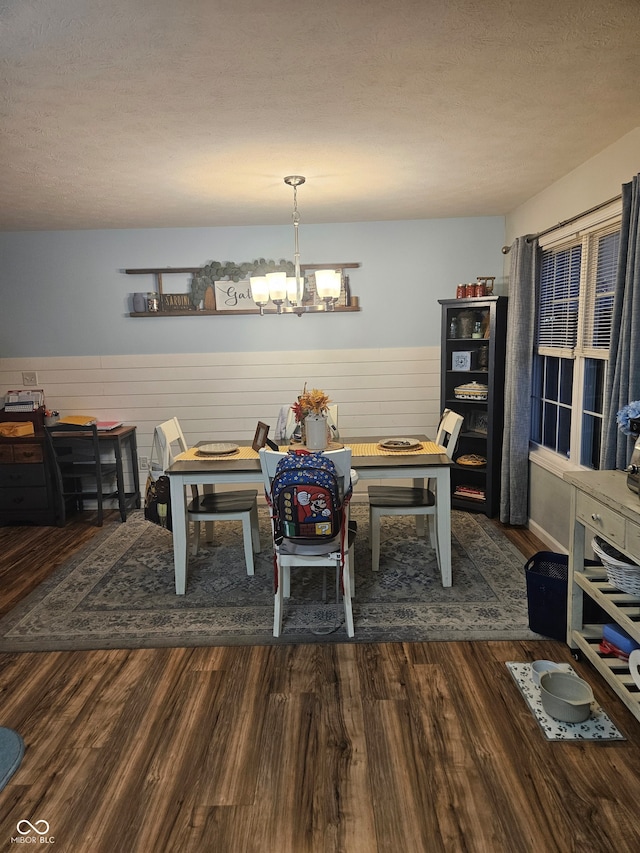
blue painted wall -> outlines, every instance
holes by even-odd
[[[128,317],[132,292],[153,290],[153,277],[124,275],[124,268],[201,266],[212,260],[250,261],[257,257],[293,259],[293,228],[289,226],[1,233],[0,238],[0,357],[107,355],[175,352],[260,351],[439,345],[439,298],[454,297],[457,283],[475,280],[478,275],[494,275],[501,282],[505,225],[503,217],[311,225],[300,225],[301,261],[305,263],[362,263],[350,276],[352,293],[360,298],[362,312],[335,316],[275,317],[242,316],[135,319]],[[165,277],[165,292],[188,291],[187,277]]]

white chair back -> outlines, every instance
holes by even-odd
[[[458,414],[448,409],[445,409],[440,422],[436,436],[435,443],[445,447],[447,458],[452,459],[457,445],[458,439],[464,420],[464,416]]]
[[[323,454],[332,460],[336,468],[337,473],[340,480],[343,493],[349,486],[351,479],[351,448],[342,448],[337,450],[325,451]],[[278,462],[288,454],[274,451],[267,448],[261,448],[259,453],[264,485],[266,494],[270,496],[271,488],[271,484],[275,474]]]
[[[187,450],[188,446],[185,438],[177,418],[175,417],[155,427],[154,434],[154,448],[160,468],[164,471],[171,465],[178,454]]]

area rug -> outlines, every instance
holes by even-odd
[[[327,641],[346,642],[342,605],[336,605],[334,576],[328,578],[323,602],[323,570],[292,569],[291,598],[286,603],[282,638],[273,639],[273,568],[269,522],[266,509],[259,512],[263,551],[257,556],[254,577],[247,577],[239,523],[217,522],[215,544],[203,546],[197,557],[190,556],[186,595],[175,595],[171,534],[145,520],[141,512],[133,513],[125,523],[115,522],[104,530],[81,552],[55,572],[0,622],[0,651],[36,651],[114,648],[142,648]],[[433,549],[426,541],[416,539],[414,519],[401,517],[383,519],[380,571],[371,572],[366,506],[353,505],[352,515],[358,522],[355,556],[355,642],[372,642],[538,638],[528,627],[524,557],[485,516],[457,511],[452,512],[452,587],[443,589]]]

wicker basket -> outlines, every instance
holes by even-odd
[[[629,594],[640,596],[640,566],[636,564],[625,561],[625,557],[608,543],[596,536],[591,543],[592,550],[606,568],[609,583],[618,589]]]

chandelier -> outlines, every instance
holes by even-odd
[[[310,311],[332,310],[340,295],[342,279],[341,272],[329,269],[319,269],[315,271],[316,291],[323,304],[304,305],[304,278],[300,272],[299,229],[300,217],[297,204],[297,188],[305,182],[305,176],[292,175],[284,178],[284,183],[293,188],[293,211],[292,218],[294,229],[294,276],[287,276],[286,272],[272,272],[265,275],[249,277],[252,300],[260,307],[260,314],[264,316],[264,307],[270,301],[276,305],[277,313],[295,313],[299,316]]]

